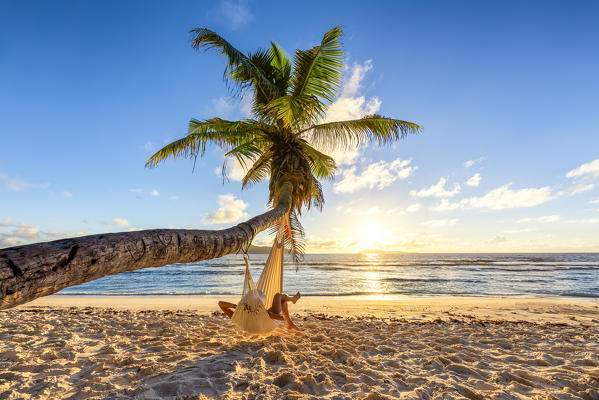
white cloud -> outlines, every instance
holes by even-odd
[[[507,240],[504,236],[496,235],[496,236],[489,240],[488,243],[493,244],[502,244],[506,242],[507,242]]]
[[[597,199],[591,200],[590,203],[593,204],[599,204],[599,198]]]
[[[529,217],[518,220],[518,223],[533,222],[547,223],[552,222],[556,222],[560,220],[561,219],[560,215],[554,214],[556,215],[552,215],[537,217]]]
[[[567,172],[565,176],[568,178],[586,177],[593,178],[599,178],[599,159],[583,164],[577,168],[574,169]]]
[[[229,98],[223,96],[211,99],[212,107],[211,111],[215,114],[216,117],[227,119],[231,117],[233,113],[236,108],[236,103]]]
[[[510,189],[511,183],[492,190],[480,197],[473,197],[464,199],[460,201],[460,206],[464,207],[481,208],[485,208],[493,210],[499,210],[513,208],[530,207],[542,204],[556,198],[551,192],[550,187],[534,188],[527,188],[515,190]]]
[[[225,159],[225,169],[228,179],[235,181],[241,181],[245,176],[247,171],[244,168],[236,159],[230,158]],[[215,174],[222,177],[222,166],[215,168]]]
[[[569,187],[563,191],[559,192],[558,195],[567,195],[571,196],[579,194],[584,193],[591,190],[595,187],[595,184],[588,184],[578,183],[580,184],[575,184]]]
[[[180,197],[176,195],[172,195],[174,196],[170,196],[169,199],[169,200],[174,201],[176,201],[180,199]]]
[[[207,214],[207,223],[214,224],[233,222],[246,218],[248,215],[245,211],[249,205],[246,202],[240,199],[235,199],[234,194],[225,194],[223,195],[219,195],[218,200],[219,208],[215,211]]]
[[[157,189],[153,189],[151,192],[151,195],[154,196],[159,196],[159,191]]]
[[[341,180],[334,184],[334,193],[351,193],[364,188],[372,189],[376,187],[379,191],[390,185],[398,179],[405,179],[411,175],[418,167],[408,166],[412,160],[402,160],[399,158],[391,162],[381,161],[369,164],[361,173],[356,174],[357,167],[354,166],[341,170]]]
[[[355,213],[355,216],[361,216],[368,215],[379,214],[381,211],[379,207],[377,206],[373,206],[375,207],[372,207],[367,210],[362,211]]]
[[[452,190],[446,190],[445,185],[447,181],[446,178],[441,177],[436,184],[428,188],[422,189],[418,191],[414,190],[410,190],[410,195],[417,197],[452,197],[458,193],[459,193],[461,186],[456,182]]]
[[[38,237],[39,235],[39,229],[37,226],[30,224],[26,223],[22,223],[18,225],[17,229],[13,231],[12,235],[25,239],[33,239]]]
[[[575,219],[567,220],[564,222],[571,224],[590,223],[599,223],[599,218],[589,218],[585,219]]]
[[[411,205],[406,208],[406,212],[411,213],[413,213],[419,211],[421,208],[421,204],[417,203]]]
[[[477,173],[474,175],[466,181],[466,185],[470,186],[475,187],[479,186],[480,180],[481,182],[481,177],[480,173]]]
[[[440,203],[434,206],[431,206],[429,210],[441,212],[442,211],[447,211],[454,210],[458,208],[460,208],[460,203],[456,202],[450,202],[446,199],[442,199]]]
[[[434,227],[439,227],[452,226],[456,224],[459,220],[457,219],[439,219],[435,220],[431,220],[423,222],[422,221],[422,225],[424,225]]]
[[[155,147],[153,143],[154,142],[148,141],[143,146],[145,150],[149,151],[153,151]]]
[[[526,233],[536,231],[536,229],[532,228],[523,228],[523,229],[505,230],[502,232],[507,233]]]
[[[329,106],[326,116],[322,122],[330,122],[359,119],[367,115],[373,114],[379,111],[382,101],[376,97],[372,97],[366,100],[365,96],[358,96],[358,93],[362,86],[362,82],[365,77],[366,73],[372,69],[372,60],[366,60],[364,64],[354,63],[346,77],[342,90],[342,94]],[[360,153],[359,146],[350,146],[348,149],[329,151],[325,148],[318,148],[323,152],[332,156],[335,160],[338,166],[353,164],[358,158]]]
[[[0,248],[4,248],[16,246],[22,242],[22,240],[14,237],[9,236],[4,234],[0,234]]]
[[[140,188],[133,188],[128,190],[131,192],[134,193],[141,193],[142,191],[142,189]]]
[[[68,191],[64,191],[63,194],[66,198],[70,198],[72,197],[72,193]]]
[[[27,182],[19,177],[18,175],[13,178],[9,178],[7,174],[0,174],[0,180],[5,181],[5,185],[10,191],[18,192],[29,189],[47,189],[50,185],[47,183],[38,184],[34,184]]]
[[[114,218],[113,223],[117,226],[128,226],[130,225],[128,221],[129,220],[118,218]]]
[[[0,227],[4,227],[13,226],[13,220],[10,218],[5,218],[7,219],[0,220]]]
[[[225,1],[221,1],[219,8],[219,11],[226,21],[229,22],[232,28],[235,29],[249,22],[253,19],[253,15],[245,1],[240,0],[235,2],[236,1]]]
[[[89,232],[80,232],[73,234],[54,230],[46,231],[42,231],[35,225],[27,223],[21,223],[17,225],[13,225],[11,220],[8,221],[4,220],[8,223],[3,226],[17,226],[10,234],[0,233],[0,248],[6,247],[10,247],[34,241],[50,240],[54,240],[58,238],[64,238],[78,236],[89,235]]]
[[[478,163],[484,160],[484,157],[479,157],[479,158],[466,161],[465,163],[464,161],[464,165],[467,169],[468,168],[472,166],[476,163]]]

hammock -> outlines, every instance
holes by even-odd
[[[244,284],[241,300],[237,305],[231,318],[241,329],[250,333],[259,334],[266,334],[274,329],[279,325],[270,316],[267,310],[271,307],[274,297],[276,293],[282,293],[283,283],[283,262],[284,256],[283,223],[281,223],[281,227],[275,239],[264,268],[256,285],[252,278],[249,267],[249,259],[246,253],[243,256],[246,266]]]

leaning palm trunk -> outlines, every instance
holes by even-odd
[[[109,275],[145,268],[162,266],[175,263],[185,263],[216,258],[239,251],[243,246],[249,243],[253,236],[276,223],[289,211],[291,199],[292,188],[291,184],[284,184],[278,204],[275,208],[234,227],[222,230],[201,230],[159,229],[120,233],[93,235],[14,247],[0,250],[0,310],[10,308],[59,291],[67,287],[77,285]]]

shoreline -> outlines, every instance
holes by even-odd
[[[588,324],[599,323],[599,299],[569,299],[542,297],[528,298],[516,297],[415,297],[382,295],[384,296],[303,296],[297,304],[290,306],[290,313],[303,317],[312,314],[320,314],[343,317],[403,318],[412,321],[428,321],[454,315],[468,315],[473,318],[512,321],[526,321],[540,323],[562,323],[583,322]],[[237,303],[239,298],[234,296],[200,295],[193,296],[183,295],[106,296],[52,295],[18,306],[13,310],[20,310],[33,308],[42,309],[92,308],[137,311],[153,310],[172,311],[192,311],[201,315],[209,315],[220,311],[217,304],[221,300]]]

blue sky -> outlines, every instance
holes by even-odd
[[[265,211],[266,184],[241,192],[238,180],[223,183],[216,171],[222,163],[222,151],[210,149],[193,172],[190,160],[170,161],[152,170],[144,168],[145,161],[158,147],[185,134],[189,119],[218,116],[233,119],[247,117],[246,103],[233,98],[222,80],[224,60],[213,53],[196,53],[189,44],[189,30],[196,27],[211,27],[243,51],[252,51],[274,40],[289,52],[315,46],[326,31],[337,24],[343,27],[347,69],[339,100],[330,109],[328,120],[358,117],[373,112],[422,124],[424,132],[387,148],[365,147],[338,157],[339,176],[324,185],[327,201],[322,213],[311,211],[303,219],[308,238],[308,252],[354,251],[370,247],[412,251],[599,251],[599,25],[599,3],[590,1],[562,2],[459,1],[449,2],[379,1],[370,3],[345,1],[287,3],[231,0],[218,2],[76,1],[43,2],[3,1],[0,9],[0,248],[73,235],[164,227],[219,229]],[[255,242],[266,245],[269,238],[262,236]]]

